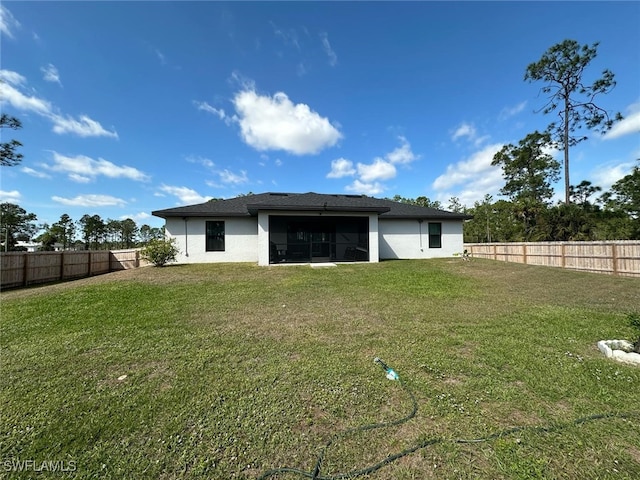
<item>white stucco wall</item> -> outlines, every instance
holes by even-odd
[[[166,235],[171,238],[175,238],[180,252],[176,259],[180,263],[206,263],[229,262],[258,262],[257,226],[255,217],[251,218],[213,218],[187,218],[185,235],[185,221],[181,218],[167,218],[165,224]],[[225,252],[206,252],[205,247],[205,222],[220,220],[225,221]]]
[[[454,221],[438,220],[433,223],[441,223],[442,227],[441,248],[429,248],[428,221],[423,221],[421,225],[417,220],[382,219],[378,219],[380,243],[380,259],[417,259],[426,258],[449,257],[456,253],[461,253],[463,249],[463,242],[462,221]]]
[[[175,238],[177,246],[180,252],[176,258],[179,263],[253,262],[263,265],[269,265],[269,215],[283,214],[280,212],[260,212],[257,221],[255,217],[241,218],[189,218],[186,222],[186,236],[185,232],[185,221],[181,218],[168,218],[165,223],[166,234],[170,238]],[[369,222],[369,248],[370,262],[374,263],[384,259],[413,259],[443,257],[448,257],[463,251],[462,221],[439,221],[442,225],[442,248],[428,248],[428,221],[423,221],[421,227],[417,220],[379,219],[376,214],[368,214]],[[225,221],[225,252],[205,252],[205,222],[220,220]],[[288,214],[299,216],[314,216],[309,212],[288,212]]]

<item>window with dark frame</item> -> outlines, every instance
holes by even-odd
[[[429,239],[429,248],[441,248],[442,246],[441,238],[442,228],[442,223],[428,223]]]
[[[206,251],[225,251],[225,221],[206,221]]]

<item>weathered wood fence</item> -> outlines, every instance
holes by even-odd
[[[73,279],[138,267],[147,263],[140,259],[140,251],[135,249],[110,251],[103,250],[93,251],[25,252],[7,252],[0,253],[0,261],[1,275],[0,288],[4,289],[42,283]]]
[[[472,257],[483,258],[534,265],[551,266],[583,271],[634,277],[640,278],[640,241],[636,240],[628,241],[569,242],[525,242],[503,243],[474,243],[464,244],[464,247]]]

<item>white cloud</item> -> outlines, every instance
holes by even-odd
[[[51,178],[51,176],[46,173],[39,171],[33,169],[29,167],[22,167],[21,170],[22,172],[34,177],[39,178]]]
[[[634,103],[628,109],[629,112],[624,119],[614,124],[614,126],[602,137],[607,140],[618,138],[627,135],[635,133],[640,133],[640,103]]]
[[[327,55],[329,60],[329,64],[333,67],[337,64],[337,55],[333,50],[329,41],[327,32],[321,32],[320,36],[324,51]]]
[[[209,168],[213,168],[215,165],[213,161],[205,157],[198,156],[194,156],[190,155],[191,156],[186,157],[186,160],[191,163],[197,163],[202,165],[205,167]]]
[[[301,51],[301,46],[299,40],[298,34],[295,29],[290,29],[287,31],[285,31],[279,27],[272,21],[270,23],[276,36],[281,38],[286,45],[295,47],[296,50]]]
[[[369,183],[360,181],[356,179],[353,183],[345,187],[345,190],[350,192],[372,196],[382,193],[385,189],[381,183],[377,182]]]
[[[135,214],[129,215],[123,215],[118,218],[121,220],[125,220],[130,218],[130,219],[134,220],[137,224],[143,221],[154,218],[149,213],[145,212],[140,212]]]
[[[53,157],[54,163],[46,166],[50,170],[67,174],[71,180],[82,183],[94,180],[99,176],[104,176],[110,178],[125,178],[137,181],[148,181],[150,177],[135,168],[127,166],[119,166],[109,161],[100,158],[96,160],[83,155],[78,155],[72,158],[53,151]]]
[[[273,97],[260,95],[252,89],[239,91],[234,97],[233,101],[237,114],[243,140],[252,147],[260,151],[269,150],[283,150],[296,155],[314,154],[324,149],[335,145],[342,135],[328,120],[312,110],[305,104],[293,104],[286,94],[281,92],[276,93]]]
[[[591,174],[591,181],[593,185],[601,187],[603,192],[609,190],[613,184],[625,176],[631,173],[633,167],[636,162],[624,162],[617,164],[610,162],[598,165]]]
[[[225,184],[229,184],[238,185],[248,183],[249,180],[247,176],[246,171],[242,170],[239,175],[232,172],[226,169],[218,173],[220,177],[221,182]]]
[[[61,86],[62,86],[57,68],[53,64],[49,64],[46,66],[40,68],[43,73],[44,77],[43,75],[44,80],[49,82],[56,83]]]
[[[557,160],[561,160],[560,156],[561,157],[563,153],[563,151],[559,146],[555,145],[546,145],[541,148],[541,152],[545,155],[549,155]]]
[[[503,108],[498,117],[499,120],[505,120],[509,118],[514,116],[523,111],[527,104],[527,101],[523,101],[518,104],[517,105]]]
[[[452,140],[454,141],[460,138],[466,137],[470,140],[475,139],[477,134],[476,129],[473,125],[466,123],[462,123],[455,131],[452,135]]]
[[[409,143],[405,137],[399,135],[398,139],[401,141],[401,146],[396,148],[385,156],[387,160],[394,164],[407,164],[416,160],[420,157],[414,154]]]
[[[199,194],[194,190],[187,187],[171,186],[163,184],[160,188],[161,192],[177,197],[180,205],[186,205],[193,204],[202,203],[206,202],[213,197],[206,197]]]
[[[235,116],[228,116],[224,110],[225,109],[218,109],[205,102],[194,101],[193,102],[197,109],[214,115],[225,122],[225,124],[229,125],[233,122],[238,120]]]
[[[16,203],[21,200],[21,194],[16,190],[8,191],[0,190],[0,201],[4,203]]]
[[[503,185],[502,171],[500,167],[491,165],[494,155],[505,145],[501,144],[493,144],[485,147],[481,150],[476,152],[469,158],[448,166],[446,173],[437,177],[431,187],[438,192],[438,199],[446,200],[452,196],[458,196],[465,205],[472,205],[474,201],[482,199],[486,193],[495,195]]]
[[[92,180],[92,178],[87,176],[75,173],[71,173],[67,175],[69,179],[77,183],[90,183]]]
[[[67,198],[53,195],[52,200],[56,202],[67,206],[84,207],[93,207],[116,206],[123,206],[127,204],[125,200],[108,195],[92,194],[85,195],[79,195],[73,198]]]
[[[24,94],[14,87],[20,85],[25,81],[24,77],[14,72],[3,70],[0,73],[0,79],[5,81],[0,83],[0,102],[7,102],[15,108],[19,110],[34,112],[46,117],[51,115],[52,105],[47,101],[37,97]]]
[[[0,32],[4,33],[8,37],[13,39],[14,35],[13,30],[18,30],[22,25],[14,18],[12,14],[7,8],[0,4]]]
[[[410,144],[404,136],[397,137],[401,141],[401,146],[386,154],[384,158],[376,157],[371,164],[357,163],[357,171],[359,178],[362,182],[369,183],[378,180],[387,180],[395,177],[397,173],[395,164],[407,164],[416,160],[420,157],[413,153]]]
[[[353,162],[347,159],[343,158],[339,158],[331,161],[331,171],[327,174],[326,178],[340,178],[355,175],[356,171],[353,165]]]
[[[10,84],[18,86],[26,83],[26,78],[18,73],[13,71],[1,69],[0,72],[0,79]]]
[[[489,135],[479,136],[476,128],[474,125],[464,122],[452,133],[451,139],[454,141],[461,139],[465,139],[476,147],[479,147],[491,137]]]
[[[491,171],[496,170],[500,171],[500,167],[491,165],[494,155],[505,145],[501,144],[494,144],[486,147],[472,155],[469,159],[463,160],[453,165],[449,165],[445,174],[438,177],[433,183],[433,188],[437,190],[441,190],[449,188],[453,186],[468,182],[476,177],[481,176]]]
[[[368,183],[378,180],[387,180],[395,177],[397,172],[395,167],[392,163],[388,162],[381,158],[377,157],[371,164],[367,164],[357,163],[357,171],[361,181]]]
[[[353,162],[344,158],[339,158],[331,162],[331,171],[325,176],[328,178],[340,178],[352,176],[357,176],[356,180],[344,188],[349,191],[374,195],[383,192],[385,188],[381,181],[388,180],[396,177],[397,173],[396,165],[405,165],[418,159],[420,157],[412,151],[409,143],[405,137],[398,136],[401,145],[385,155],[384,158],[380,157],[375,158],[371,164],[358,163],[354,169]]]
[[[26,82],[24,77],[16,72],[5,70],[0,70],[0,79],[5,81],[0,83],[0,102],[7,102],[18,110],[29,111],[36,113],[52,121],[53,125],[53,131],[59,134],[72,133],[82,137],[91,137],[102,136],[118,138],[117,132],[104,129],[100,123],[92,119],[86,115],[81,115],[79,119],[75,119],[70,116],[64,116],[56,112],[51,103],[47,100],[26,94],[17,89],[16,87],[23,87]]]
[[[240,71],[234,70],[229,78],[228,83],[233,86],[237,87],[241,90],[255,90],[256,88],[255,81],[239,72]]]
[[[53,131],[58,134],[71,133],[75,134],[81,137],[97,137],[104,136],[114,138],[118,138],[116,131],[109,131],[103,128],[101,124],[85,115],[81,115],[79,121],[73,118],[68,116],[66,118],[59,115],[52,115],[51,118],[54,123]]]
[[[166,58],[165,56],[160,50],[156,49],[154,51],[158,59],[163,66],[167,64]]]

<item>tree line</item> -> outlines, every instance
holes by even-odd
[[[482,201],[477,201],[471,208],[461,210],[473,216],[464,226],[464,241],[468,243],[483,242],[546,241],[640,240],[640,167],[635,166],[630,174],[623,177],[613,184],[610,190],[603,192],[601,188],[586,180],[569,188],[570,203],[560,203],[552,206],[547,202],[536,202],[529,197],[515,196],[507,200],[494,200],[492,196],[486,195]]]
[[[539,241],[587,241],[610,240],[640,240],[640,162],[630,173],[617,181],[606,191],[586,180],[570,188],[570,203],[550,204],[553,190],[549,181],[553,175],[548,171],[546,176],[533,175],[526,181],[521,183],[505,173],[506,182],[500,193],[509,198],[496,200],[490,195],[485,195],[482,201],[477,201],[470,207],[463,205],[457,197],[452,197],[446,205],[423,196],[412,199],[396,195],[389,200],[466,214],[472,217],[463,224],[464,243]],[[495,156],[501,158],[504,149]]]
[[[165,234],[164,227],[157,228],[144,224],[139,227],[134,220],[128,218],[123,220],[103,219],[98,215],[83,215],[79,220],[75,221],[67,214],[63,214],[58,221],[52,224],[37,224],[37,218],[35,214],[29,213],[17,204],[4,203],[0,205],[0,237],[2,241],[2,251],[18,251],[27,249],[17,244],[22,241],[27,242],[32,240],[41,244],[39,251],[53,251],[56,247],[66,250],[76,250],[123,249],[143,246],[154,239],[163,239]]]

